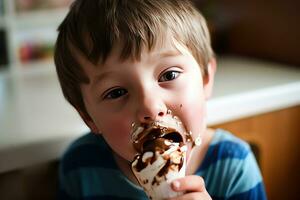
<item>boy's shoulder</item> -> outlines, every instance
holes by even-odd
[[[105,148],[105,143],[103,137],[100,135],[95,134],[91,132],[90,132],[88,133],[87,133],[74,140],[68,147],[66,152],[69,152],[74,150],[83,146],[98,146],[102,148],[102,149]]]
[[[220,161],[224,161],[226,160],[228,161],[233,159],[238,160],[243,160],[252,153],[251,150],[250,146],[248,143],[229,132],[222,129],[217,129],[214,136],[212,141],[208,149],[204,160],[201,166],[201,170],[203,170],[216,163]]]
[[[266,199],[264,198],[259,198],[264,195],[263,189],[262,178],[256,160],[248,143],[229,132],[221,129],[217,129],[203,161],[197,172],[197,174],[202,176],[206,182],[207,189],[214,198],[219,197],[225,198],[230,197],[240,197],[238,199],[248,199],[243,196],[258,194],[259,197],[253,199]]]
[[[232,134],[232,133],[222,129],[217,129],[207,151],[202,163],[198,170],[203,171],[207,170],[214,169],[213,171],[216,171],[216,169],[223,170],[221,166],[225,166],[229,169],[231,168],[235,168],[237,163],[244,163],[249,157],[253,157],[253,154],[249,144],[245,141]]]
[[[226,130],[222,129],[216,129],[214,137],[211,144],[212,145],[226,141],[227,142],[231,142],[237,144],[246,148],[250,147],[249,146],[245,141],[240,138],[236,136],[232,133]]]
[[[111,150],[104,140],[102,136],[91,133],[87,133],[79,138],[72,142],[63,155],[61,159],[61,163],[64,172],[72,171],[80,168],[87,167],[93,167],[112,168],[112,169],[116,168],[114,160],[112,156]]]
[[[59,195],[63,197],[60,199],[70,199],[66,197],[72,197],[72,199],[125,199],[145,199],[146,197],[142,189],[136,186],[127,179],[119,169],[113,157],[112,151],[101,135],[97,135],[92,133],[88,133],[77,139],[68,147],[61,160],[60,164],[59,175],[60,188]]]

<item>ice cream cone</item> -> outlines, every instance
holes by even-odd
[[[176,179],[181,178],[185,176],[187,159],[186,157],[187,153],[187,142],[190,141],[187,137],[188,135],[186,130],[179,118],[168,114],[163,120],[153,122],[149,124],[145,124],[135,125],[133,128],[132,135],[133,145],[138,152],[138,154],[131,163],[131,168],[133,173],[144,190],[150,199],[156,200],[160,200],[181,195],[183,193],[175,192],[171,187],[171,182]]]
[[[154,152],[148,151],[137,157],[132,164],[132,170],[137,179],[140,184],[144,189],[150,199],[157,200],[173,197],[183,194],[173,191],[170,185],[173,180],[180,178],[185,176],[186,166],[186,146],[182,146],[180,147],[178,143],[171,143],[168,141],[164,141],[169,147],[165,152],[161,152],[160,149]]]

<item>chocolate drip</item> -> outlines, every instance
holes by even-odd
[[[169,142],[171,142],[170,141],[163,138],[157,138],[157,139],[145,142],[144,147],[144,153],[136,157],[134,160],[138,159],[137,165],[136,166],[136,170],[139,172],[147,166],[147,165],[152,164],[156,161],[157,158],[156,158],[155,154],[157,153],[161,154],[165,151],[169,149],[171,147],[168,145],[166,145],[166,141]],[[147,152],[152,152],[153,154],[153,156],[147,159],[143,163],[143,155]]]
[[[144,145],[144,153],[140,155],[137,156],[134,160],[138,159],[137,165],[135,167],[137,172],[139,172],[145,168],[150,164],[152,164],[156,161],[157,157],[157,154],[161,155],[166,151],[170,149],[172,142],[173,141],[163,138],[157,138],[157,139],[149,141]],[[167,161],[163,168],[159,171],[158,176],[162,176],[166,174],[170,168],[171,167],[177,166],[180,171],[184,161],[182,156],[179,163],[174,163],[170,157],[170,155],[166,155],[162,158]],[[144,157],[145,153],[153,153],[151,154],[153,155],[148,158],[143,160],[143,155]],[[178,148],[179,148],[184,145],[182,144],[184,143],[180,143]],[[179,149],[176,151],[180,151]],[[182,153],[181,151],[179,155]]]
[[[172,128],[160,127],[156,127],[148,131],[141,133],[134,143],[134,146],[138,152],[143,153],[141,152],[145,152],[144,148],[152,141],[158,138],[161,138],[168,137],[168,135],[174,133],[175,136],[176,134],[176,142],[179,141],[183,142],[183,139],[180,133],[176,132],[176,130]],[[172,140],[171,136],[170,138],[168,138],[166,139]]]

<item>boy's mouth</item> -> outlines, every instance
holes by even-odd
[[[140,153],[144,152],[145,149],[153,148],[152,145],[157,144],[155,141],[158,140],[167,140],[172,143],[183,143],[184,141],[183,135],[181,134],[173,128],[161,127],[153,127],[151,128],[150,128],[141,133],[137,140],[135,140],[133,144],[136,150]]]
[[[157,140],[163,141],[166,140],[169,142],[182,144],[186,143],[187,137],[186,139],[187,134],[186,130],[181,121],[176,117],[172,116],[168,116],[164,121],[156,121],[149,124],[142,124],[133,127],[132,136],[133,145],[135,149],[136,149],[138,153],[142,153],[144,150],[149,148],[149,146],[154,146],[152,145],[157,144]]]

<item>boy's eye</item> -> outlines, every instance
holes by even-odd
[[[127,94],[128,93],[126,89],[118,88],[117,89],[113,89],[108,92],[104,95],[104,99],[116,99],[122,96]]]
[[[161,77],[159,78],[159,82],[163,82],[170,81],[175,79],[179,76],[180,72],[176,71],[168,71],[164,73],[163,73]]]

